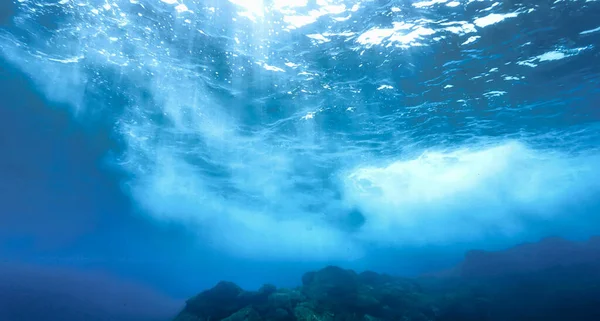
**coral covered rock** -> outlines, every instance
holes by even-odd
[[[217,321],[221,320],[234,321],[238,320],[293,321],[353,321],[376,320],[427,320],[425,306],[420,289],[414,282],[372,272],[358,273],[336,267],[330,266],[321,270],[307,273],[302,277],[303,285],[297,289],[278,289],[270,284],[264,286],[256,292],[244,291],[233,283],[221,282],[211,289],[201,293],[188,301],[186,307],[175,321]]]
[[[524,245],[501,252],[471,252],[464,263],[460,265],[463,274],[407,279],[368,271],[360,273],[332,266],[304,274],[302,278],[302,286],[294,289],[278,289],[272,285],[265,285],[257,291],[244,291],[233,283],[223,282],[189,300],[175,321],[427,321],[451,321],[560,320],[595,321],[600,320],[600,243],[597,239],[581,244],[570,244],[567,240],[547,239],[537,244]]]
[[[177,320],[180,321],[186,320],[183,317],[194,316],[199,320],[220,320],[229,316],[247,305],[240,300],[240,296],[244,291],[238,286],[230,282],[220,282],[213,288],[203,292],[191,299],[187,301],[183,312]]]
[[[302,303],[295,307],[294,312],[294,316],[297,321],[335,321],[333,313],[329,312],[317,312],[314,306],[309,303]]]
[[[300,291],[294,290],[281,290],[271,294],[268,298],[268,305],[273,308],[277,309],[282,308],[280,309],[292,310],[295,305],[306,300],[306,298]]]
[[[228,317],[224,319],[221,320],[223,321],[261,321],[262,319],[256,311],[251,307],[247,307],[243,309],[242,309]]]
[[[351,270],[346,270],[336,267],[330,266],[318,271],[305,274],[303,278],[303,291],[309,299],[316,303],[317,307],[339,313],[344,312],[350,312],[362,314],[379,308],[380,304],[375,296],[376,292],[373,288],[361,282],[358,274]]]

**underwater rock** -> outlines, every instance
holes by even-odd
[[[564,266],[587,264],[593,264],[600,261],[600,236],[592,236],[588,241],[580,242],[572,241],[557,237],[548,237],[537,242],[520,244],[506,249],[497,251],[471,250],[466,253],[463,261],[456,266],[446,270],[423,274],[422,277],[447,278],[492,278],[533,272]]]
[[[305,273],[302,278],[302,286],[294,289],[278,289],[272,285],[265,285],[257,291],[244,291],[233,283],[223,282],[189,300],[176,321],[414,321],[454,321],[557,320],[600,321],[600,238],[595,238],[585,243],[575,243],[552,237],[535,244],[525,244],[505,251],[495,252],[470,252],[463,266],[470,272],[461,277],[403,278],[367,271],[359,274],[354,271],[332,266],[316,271]]]
[[[195,320],[190,317],[195,317],[198,321],[209,320],[221,320],[231,315],[248,305],[246,301],[240,295],[245,292],[234,283],[222,281],[212,288],[203,292],[188,300],[181,314],[175,320],[180,321]]]
[[[362,320],[366,315],[377,318],[385,318],[389,320],[398,320],[404,317],[410,317],[416,320],[427,319],[433,316],[433,310],[427,301],[420,288],[415,281],[375,273],[370,271],[357,274],[353,271],[330,266],[318,271],[307,273],[303,276],[303,293],[314,303],[318,310],[330,311],[335,314],[337,320],[339,315],[344,315],[343,320]]]
[[[276,292],[271,293],[266,300],[254,304],[255,309],[257,310],[263,319],[271,321],[294,321],[293,312],[294,307],[299,303],[304,301],[307,299],[297,290],[281,289],[277,289]]]
[[[302,303],[294,308],[294,316],[297,321],[334,321],[333,313],[329,312],[321,313],[315,311],[315,307],[309,303]]]
[[[229,321],[242,320],[295,321],[294,313],[294,309],[298,304],[308,299],[298,290],[278,289],[274,286],[268,284],[263,286],[257,291],[245,291],[233,283],[229,282],[219,282],[216,286],[199,294],[195,297],[187,301],[186,306],[176,318],[175,321],[214,321],[225,320]]]
[[[306,298],[300,291],[294,290],[281,290],[271,294],[268,299],[268,304],[271,308],[280,309],[292,310],[295,305],[306,300]]]
[[[303,290],[307,297],[315,300],[326,299],[332,296],[339,295],[347,295],[345,294],[356,292],[358,288],[359,282],[358,276],[353,270],[346,270],[333,266],[329,266],[318,271],[305,273],[302,278]]]
[[[277,291],[277,287],[271,284],[264,284],[258,291],[258,293],[265,295],[267,297],[273,293],[274,293]]]
[[[291,310],[294,304],[302,300],[303,297],[298,298],[298,294],[284,290],[280,291],[273,285],[268,284],[263,286],[257,291],[244,291],[234,283],[222,281],[212,288],[199,294],[186,302],[186,306],[176,319],[176,321],[194,321],[225,320],[226,318],[230,321],[245,314],[245,320],[261,319],[261,316],[270,315],[283,315],[283,312],[276,313],[278,308],[284,308],[285,312],[290,313],[286,309]]]
[[[274,321],[291,321],[295,320],[288,310],[281,308],[277,308],[273,310],[267,312],[264,318],[265,320]]]
[[[262,320],[258,313],[251,307],[247,307],[243,309],[222,320],[223,321],[260,321]]]
[[[255,292],[243,290],[233,283],[221,282],[211,289],[203,292],[188,301],[186,306],[176,321],[239,320],[292,321],[312,320],[351,321],[376,320],[399,320],[410,316],[421,315],[425,305],[421,301],[420,288],[411,281],[371,272],[358,273],[333,266],[329,266],[320,270],[304,274],[302,287],[295,289],[279,289],[271,285],[266,285]],[[409,320],[422,320],[414,317]]]
[[[351,270],[345,270],[338,267],[329,266],[318,271],[306,273],[302,279],[303,285],[302,289],[307,298],[316,303],[318,307],[335,312],[340,312],[348,310],[356,310],[371,306],[377,306],[379,302],[370,295],[369,290],[365,285],[361,285],[357,274]]]
[[[374,286],[379,286],[386,283],[391,282],[392,282],[396,279],[394,277],[386,274],[381,274],[371,271],[365,271],[359,274],[358,275],[359,281],[367,285]]]
[[[490,277],[521,273],[528,273],[547,269],[560,266],[565,266],[600,261],[600,244],[597,238],[592,237],[588,242],[575,242],[557,237],[549,237],[535,243],[526,243],[505,250],[492,252],[479,250],[470,251],[465,255],[465,259],[461,265],[457,268],[457,276],[464,277]]]

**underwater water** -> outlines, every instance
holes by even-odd
[[[15,311],[38,313],[48,320],[168,320],[179,313],[186,299],[226,279],[254,291],[266,282],[285,287],[303,285],[302,296],[274,309],[245,310],[250,303],[262,307],[271,295],[292,296],[299,294],[266,288],[213,314],[192,305],[190,320],[220,320],[236,313],[239,320],[326,320],[336,314],[338,320],[494,320],[488,312],[445,309],[435,298],[454,284],[414,284],[339,270],[335,266],[398,276],[439,275],[457,266],[463,267],[451,277],[465,277],[496,266],[528,266],[524,270],[508,268],[481,287],[498,288],[498,284],[517,284],[507,292],[455,297],[466,302],[506,302],[523,282],[540,284],[536,294],[555,289],[549,280],[562,279],[546,270],[571,260],[573,249],[600,232],[600,2],[595,0],[500,1],[476,0],[387,1],[375,0],[0,0],[0,229],[0,302],[0,318],[13,321],[35,318]],[[540,262],[464,257],[472,248],[499,252],[525,242],[535,242],[555,236],[574,241],[564,248],[546,243],[519,258],[535,257]],[[378,302],[368,304],[353,297],[345,303],[363,308],[348,313],[330,298],[354,291]],[[574,264],[597,264],[600,257],[592,239],[589,247]],[[27,309],[36,295],[57,298],[36,309]],[[590,272],[590,280],[565,277],[570,285],[600,282],[600,277]],[[242,290],[226,282],[220,289],[237,298]],[[563,287],[570,298],[593,292]],[[390,300],[407,292],[429,299]],[[521,279],[500,279],[516,271],[531,273]],[[556,274],[582,277],[582,268]],[[391,313],[373,306],[407,307]],[[498,312],[500,320],[527,319]],[[80,307],[67,318],[64,306]],[[317,271],[314,278],[302,278],[306,271]],[[382,291],[363,292],[365,285]]]

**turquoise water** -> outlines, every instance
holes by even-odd
[[[496,249],[553,235],[582,240],[597,233],[600,189],[600,3],[596,1],[422,1],[263,0],[195,1],[21,0],[0,5],[0,52],[3,96],[1,128],[3,156],[1,171],[3,212],[0,254],[9,261],[100,269],[139,280],[180,299],[225,277],[254,288],[265,281],[295,283],[301,270],[329,263],[403,274],[426,272],[452,266],[470,248]]]

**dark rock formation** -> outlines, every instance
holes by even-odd
[[[258,291],[244,291],[234,284],[223,282],[189,300],[176,321],[355,321],[444,321],[573,320],[582,321],[600,320],[600,239],[595,238],[585,243],[577,243],[550,237],[538,243],[521,245],[505,251],[495,252],[472,251],[467,254],[464,262],[444,277],[425,277],[414,279],[401,278],[369,271],[360,273],[333,266],[304,274],[302,278],[302,286],[295,289],[278,289],[271,285],[265,285]]]
[[[493,251],[473,250],[466,253],[464,261],[452,270],[433,274],[433,276],[475,278],[534,272],[560,266],[569,266],[600,261],[600,237],[592,237],[586,242],[575,242],[556,237],[550,237],[535,243],[526,243],[501,251]]]
[[[543,239],[539,242],[519,245],[507,250],[492,252],[478,250],[467,252],[464,261],[451,271],[437,274],[434,278],[423,278],[419,280],[436,303],[443,316],[440,320],[600,320],[600,238],[595,237],[585,242],[574,242],[555,237]]]
[[[316,321],[333,320],[430,320],[434,315],[435,308],[427,304],[423,294],[416,282],[370,272],[357,273],[351,270],[345,270],[338,267],[330,266],[321,270],[307,273],[302,278],[303,285],[296,289],[276,289],[270,285],[267,292],[264,287],[257,292],[247,292],[230,283],[222,282],[212,289],[201,293],[188,301],[186,307],[177,318],[176,321],[241,320]]]

